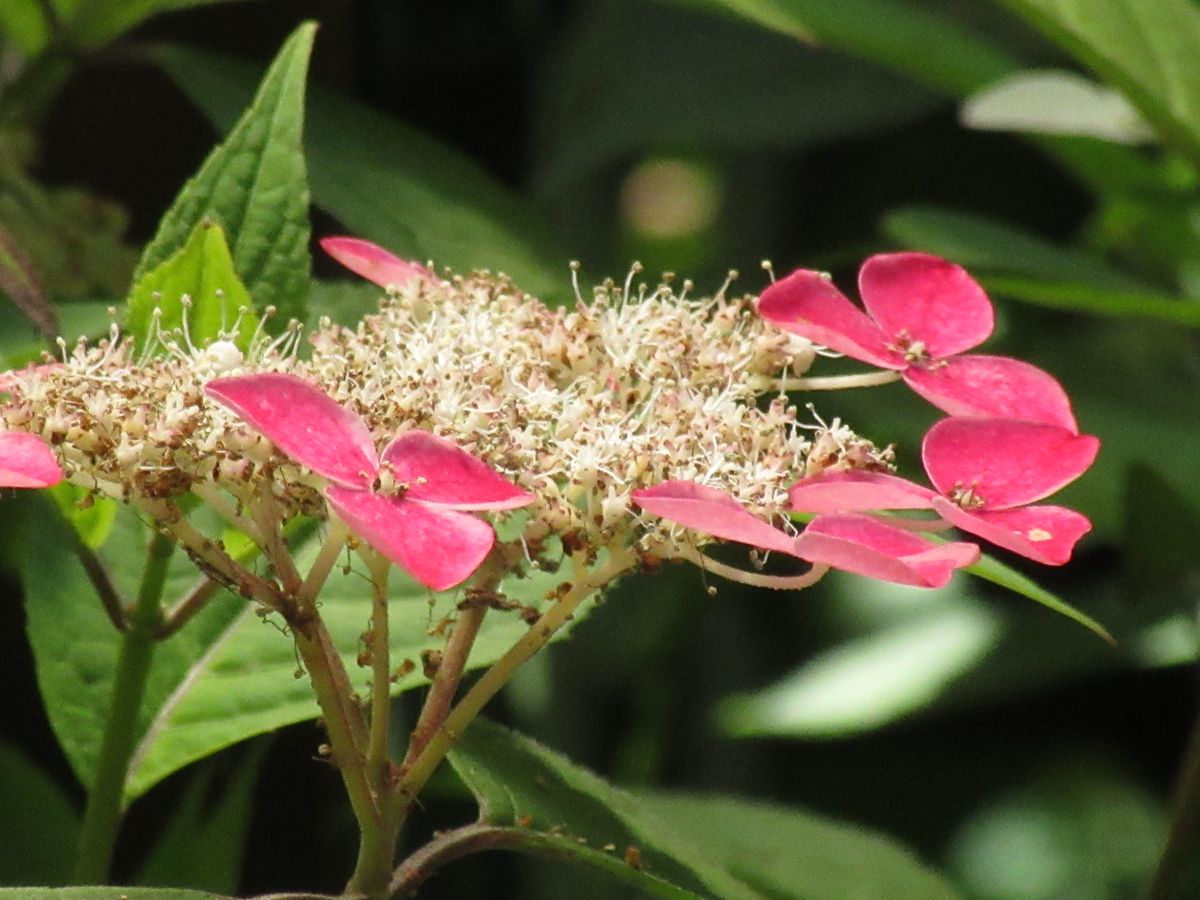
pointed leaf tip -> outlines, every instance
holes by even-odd
[[[310,194],[302,144],[307,74],[316,25],[307,21],[293,30],[271,63],[252,100],[221,144],[214,148],[194,176],[184,185],[144,251],[135,273],[135,283],[185,245],[189,234],[205,218],[220,223],[227,233],[235,270],[259,309],[275,305],[281,322],[306,319],[306,299],[310,288],[309,219]]]

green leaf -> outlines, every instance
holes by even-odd
[[[1187,328],[1200,328],[1200,306],[1187,299],[1169,296],[1103,290],[1071,284],[1054,284],[1016,277],[999,276],[985,277],[981,281],[993,292],[1049,309],[1084,312],[1118,318],[1156,320]]]
[[[1164,138],[1192,160],[1193,166],[1200,165],[1200,62],[1194,50],[1200,42],[1200,10],[1189,0],[1000,0],[1129,97]]]
[[[106,542],[116,520],[118,502],[107,498],[97,498],[91,495],[87,489],[64,481],[52,488],[47,492],[54,501],[60,514],[73,526],[82,542],[92,550],[96,550]]]
[[[755,147],[788,148],[894,127],[930,110],[940,100],[914,85],[897,84],[894,74],[845,56],[826,53],[752,26],[664,6],[625,3],[589,6],[561,54],[562,60],[544,91],[542,123],[534,143],[540,154],[538,189],[565,196],[577,190],[570,183],[595,176],[595,169],[637,153],[666,148],[733,148],[739,153]],[[618,56],[625,61],[619,67],[610,64]]]
[[[468,158],[414,129],[342,97],[316,89],[309,94],[307,158],[315,203],[338,218],[354,234],[374,241],[400,255],[419,260],[430,259],[464,273],[477,268],[505,271],[526,291],[561,301],[572,296],[567,275],[568,255],[557,248],[540,217]],[[189,49],[164,47],[154,57],[206,115],[219,125],[230,123],[255,80],[254,66]]]
[[[82,47],[99,47],[110,42],[146,19],[158,13],[179,10],[231,1],[227,0],[53,0],[53,5],[59,9],[74,40]]]
[[[1115,640],[1107,630],[1092,618],[1038,585],[1030,579],[988,554],[982,554],[979,562],[962,570],[1034,601],[1082,625],[1110,644],[1115,646]],[[813,515],[794,513],[790,515],[794,521],[803,522],[811,521]],[[935,543],[944,543],[947,539],[935,534],[926,536]]]
[[[480,824],[442,836],[443,843],[486,834],[489,845],[593,866],[631,884],[651,896],[668,898],[719,897],[729,900],[759,896],[678,835],[632,795],[608,783],[537,742],[488,721],[477,718],[449,756],[452,765],[480,804]]]
[[[1026,597],[1082,625],[1111,645],[1116,646],[1116,641],[1107,629],[1094,619],[1055,595],[1039,586],[1035,582],[987,554],[983,554],[979,562],[965,570],[969,573]]]
[[[1200,534],[1200,509],[1178,488],[1145,461],[1132,464],[1125,482],[1125,524],[1122,544],[1125,581],[1137,592],[1150,587],[1182,588],[1185,579],[1195,574],[1200,567],[1200,560],[1197,556],[1196,535]]]
[[[960,25],[946,15],[903,0],[844,0],[835,4],[822,0],[674,0],[692,6],[734,14],[797,39],[878,63],[949,97],[964,99],[1004,77],[1024,69],[1024,64],[995,43]],[[1086,138],[1042,137],[1037,144],[1052,155],[1091,190],[1105,195],[1136,185],[1153,185],[1156,180],[1149,164],[1128,148]]]
[[[8,884],[47,884],[64,883],[70,880],[80,824],[80,815],[66,792],[43,771],[14,746],[0,741],[0,805],[6,821],[20,824],[21,833],[31,837],[27,840],[0,840],[0,882]]]
[[[897,208],[888,213],[881,224],[885,233],[905,246],[944,255],[967,267],[981,271],[1128,293],[1150,289],[1135,278],[1109,266],[1096,256],[1081,250],[1056,244],[1031,232],[990,217],[941,207],[917,205]]]
[[[37,0],[7,0],[0,4],[0,34],[14,43],[27,58],[36,55],[45,45],[49,37],[49,27],[44,14],[44,5]]]
[[[226,783],[217,785],[227,775],[226,768],[211,763],[201,768],[175,807],[151,853],[138,872],[137,883],[149,885],[177,885],[229,893],[237,890],[246,849],[245,843],[252,817],[255,783],[269,743],[260,739],[237,763]]]
[[[151,335],[157,330],[172,331],[182,328],[186,317],[187,332],[194,347],[202,348],[229,331],[239,319],[239,309],[252,310],[253,304],[248,292],[236,274],[223,229],[213,221],[202,220],[195,227],[183,248],[137,279],[127,301],[126,330],[137,339],[139,348],[147,346]],[[242,350],[247,349],[258,319],[251,311],[241,319],[236,341]],[[161,316],[155,327],[155,310],[161,310]],[[189,301],[185,308],[184,297]]]
[[[322,317],[328,317],[332,322],[354,328],[364,316],[378,312],[383,294],[382,289],[364,280],[342,280],[336,281],[314,280],[309,300],[309,328],[315,328]]]
[[[249,737],[318,716],[318,709],[307,679],[297,677],[297,660],[292,642],[271,617],[265,623],[245,600],[222,590],[189,624],[156,648],[139,722],[139,738],[126,785],[126,800],[132,800],[181,767]],[[91,780],[110,697],[119,640],[63,531],[66,526],[43,497],[22,496],[28,508],[21,533],[27,544],[19,553],[30,642],[35,658],[38,681],[52,726],[76,774],[85,785]],[[458,596],[452,592],[435,596],[431,607],[428,591],[395,573],[390,608],[394,665],[407,658],[419,663],[421,650],[441,647],[443,639],[428,634],[432,625],[453,612]],[[321,593],[321,614],[355,683],[363,688],[370,674],[356,665],[359,638],[369,619],[369,590],[363,572],[337,569]],[[123,597],[134,597],[147,543],[147,529],[129,513],[119,516],[100,555]],[[485,620],[469,662],[472,669],[495,661],[528,629],[516,613],[494,613]],[[540,573],[502,584],[506,593],[522,602],[541,607],[558,576]],[[197,584],[199,575],[182,553],[174,554],[164,595],[171,604]],[[396,683],[396,693],[428,684],[419,666]],[[310,545],[301,556],[301,563],[316,550]]]
[[[823,0],[686,0],[690,5],[731,12],[762,25],[800,39],[869,59],[905,74],[920,82],[953,96],[964,96],[989,84],[1019,67],[1016,60],[991,42],[956,23],[949,17],[899,0],[842,0],[834,4]]]
[[[145,250],[134,277],[137,282],[177,252],[200,223],[209,219],[223,227],[230,239],[235,269],[253,298],[256,310],[275,305],[283,322],[293,317],[303,321],[310,272],[308,207],[309,196],[302,145],[306,76],[315,28],[310,22],[297,28],[272,63],[250,105],[232,127],[226,140],[211,152],[195,176],[190,179],[160,223],[157,233]]]
[[[885,233],[900,245],[946,256],[967,267],[993,292],[1040,306],[1108,316],[1158,320],[1189,327],[1200,327],[1200,305],[1183,298],[1163,295],[1132,276],[1111,267],[1091,253],[1057,245],[1034,234],[987,217],[936,207],[914,206],[892,210],[881,223]]]
[[[886,836],[861,827],[797,809],[723,795],[656,792],[639,795],[642,802],[729,871],[763,895],[781,900],[862,900],[866,898],[898,897],[908,900],[950,900],[961,896],[944,877],[922,863],[912,852]]]
[[[1029,70],[1007,77],[972,96],[959,111],[962,124],[973,129],[1064,135],[1082,135],[1120,143],[1138,144],[1153,140],[1153,132],[1123,95],[1073,72],[1053,69]]]
[[[988,608],[965,597],[951,597],[894,625],[840,643],[818,654],[774,684],[751,693],[732,695],[717,708],[717,722],[724,732],[736,738],[769,735],[812,738],[840,737],[878,728],[928,707],[982,662],[995,647],[1003,632],[1001,623]]]
[[[122,208],[110,201],[79,189],[46,186],[30,176],[25,167],[25,150],[11,137],[0,133],[0,218],[7,234],[5,242],[27,257],[27,272],[35,272],[41,289],[49,299],[110,298],[107,303],[127,290],[136,255],[125,243],[123,236],[128,224],[128,216]]]
[[[1138,896],[1149,872],[1153,872],[1169,832],[1169,820],[1161,794],[1147,783],[1146,775],[1120,751],[1100,743],[1077,746],[1065,752],[1042,743],[1027,763],[1003,773],[1002,790],[974,805],[970,815],[960,822],[947,847],[947,859],[972,897],[1107,898]],[[1195,843],[1185,844],[1191,857],[1192,879],[1178,880],[1160,896],[1179,899],[1200,896]],[[1037,884],[1035,893],[1026,889]]]

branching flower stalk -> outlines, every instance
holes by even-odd
[[[627,547],[609,550],[604,561],[589,569],[579,556],[572,556],[572,580],[568,589],[499,660],[494,663],[454,707],[402,775],[393,803],[402,814],[412,804],[436,769],[471,722],[496,693],[505,685],[522,665],[543,649],[568,622],[584,601],[633,568],[638,563],[638,555]]]
[[[360,240],[327,239],[330,254],[385,289],[379,310],[351,329],[321,321],[301,359],[295,327],[274,341],[258,330],[244,353],[235,333],[195,348],[189,332],[156,336],[158,356],[113,332],[99,343],[63,346],[62,360],[3,376],[9,399],[0,404],[0,484],[40,488],[63,478],[92,494],[124,501],[187,553],[204,575],[284,622],[310,680],[329,736],[328,759],[341,773],[361,834],[359,859],[346,891],[372,898],[388,896],[399,828],[425,784],[487,702],[593,598],[625,574],[678,560],[746,584],[785,589],[809,587],[831,567],[905,584],[937,587],[980,556],[973,542],[931,542],[923,533],[956,526],[1042,562],[1062,563],[1088,526],[1081,515],[1058,507],[1028,506],[1079,475],[1095,455],[1096,440],[1079,434],[1065,396],[1050,376],[1016,360],[961,354],[991,332],[991,307],[979,287],[958,267],[918,253],[875,256],[864,267],[865,316],[817,273],[800,271],[771,286],[761,298],[730,296],[728,283],[710,298],[671,285],[605,281],[570,309],[552,309],[496,274],[436,274]],[[931,429],[923,450],[933,490],[894,476],[893,455],[835,419],[805,421],[783,391],[861,388],[901,380],[952,416]],[[430,686],[402,759],[388,757],[388,714],[393,682],[387,588],[394,564],[403,576],[436,592],[458,591],[442,647],[426,659]],[[357,551],[367,569],[369,621],[359,659],[370,678],[351,674],[321,618],[320,592],[344,551]],[[520,615],[530,627],[463,692],[475,639],[491,616]],[[192,497],[254,542],[268,567],[261,571],[236,559],[183,500]],[[827,378],[805,374],[825,346],[877,366],[877,372]],[[153,629],[164,638],[201,607],[211,590],[202,585],[164,617],[155,597]],[[316,519],[324,536],[303,573],[286,525]],[[558,573],[558,587],[532,606],[510,596],[535,572]],[[747,567],[716,561],[703,551],[716,540],[754,547]],[[880,516],[879,510],[920,510],[921,519]],[[1006,463],[1007,446],[1024,448],[1020,466]],[[94,853],[91,871],[100,879],[108,857]],[[1028,398],[996,386],[1014,378]],[[803,527],[790,512],[816,513]]]

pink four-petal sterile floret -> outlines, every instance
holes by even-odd
[[[1077,541],[1092,528],[1088,519],[1073,510],[1051,505],[1028,505],[1046,497],[1077,478],[1092,464],[1099,449],[1099,440],[1052,425],[1011,419],[948,418],[935,423],[924,439],[921,456],[935,491],[888,474],[869,472],[824,473],[801,480],[788,491],[793,510],[821,513],[908,509],[933,509],[945,522],[1041,563],[1060,565],[1068,561]]]
[[[935,544],[915,534],[860,514],[817,516],[798,537],[791,536],[754,516],[725,492],[689,481],[673,480],[633,492],[633,499],[644,511],[708,535],[794,556],[816,565],[824,565],[878,579],[922,587],[940,587],[948,581],[954,569],[973,564],[979,557],[978,547],[968,543]]]
[[[1056,425],[1075,433],[1078,429],[1065,391],[1051,375],[1024,361],[998,356],[961,354],[983,342],[993,332],[994,312],[985,291],[959,266],[922,252],[879,254],[866,259],[859,273],[859,290],[867,313],[860,310],[820,272],[800,269],[767,288],[760,297],[757,311],[769,322],[850,357],[886,369],[898,371],[913,390],[949,415],[1012,418]]]
[[[283,372],[214,379],[205,387],[208,394],[237,413],[289,457],[330,481],[324,492],[330,505],[353,532],[432,590],[444,590],[462,582],[481,564],[496,539],[491,526],[467,511],[516,509],[533,501],[535,496],[519,489],[481,461],[440,437],[421,431],[402,432],[383,451],[381,461],[368,428],[358,416],[303,379]]]

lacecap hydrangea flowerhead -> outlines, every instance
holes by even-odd
[[[1051,376],[1016,360],[960,355],[991,332],[991,303],[963,269],[922,253],[873,256],[864,267],[863,290],[872,321],[816,272],[799,271],[754,297],[722,289],[701,297],[690,283],[640,284],[636,267],[623,282],[604,281],[570,308],[552,308],[497,274],[457,275],[398,259],[364,240],[331,237],[326,251],[382,288],[379,310],[351,328],[320,321],[301,354],[294,328],[279,340],[257,335],[248,350],[159,339],[171,352],[151,354],[115,331],[99,342],[65,347],[60,360],[6,374],[0,417],[0,477],[9,486],[38,487],[61,477],[93,493],[122,500],[152,517],[210,571],[229,582],[218,548],[189,526],[178,502],[192,494],[262,543],[296,515],[333,519],[424,584],[440,591],[460,583],[492,553],[512,568],[557,564],[549,555],[621,558],[624,570],[684,558],[745,582],[785,587],[810,584],[830,566],[903,583],[934,587],[979,558],[973,542],[935,542],[919,533],[953,526],[1043,562],[1062,563],[1088,526],[1080,514],[1029,505],[1082,473],[1099,444],[1077,430],[1066,395]],[[952,416],[929,432],[925,457],[932,489],[894,476],[892,452],[844,426],[805,415],[785,391],[842,386],[805,375],[826,348],[863,360],[906,382]],[[798,559],[799,574],[768,575],[715,562],[701,552],[718,539]],[[499,544],[480,515],[510,524],[517,536]],[[900,524],[879,510],[927,510],[925,519]],[[803,526],[792,511],[818,513]]]

